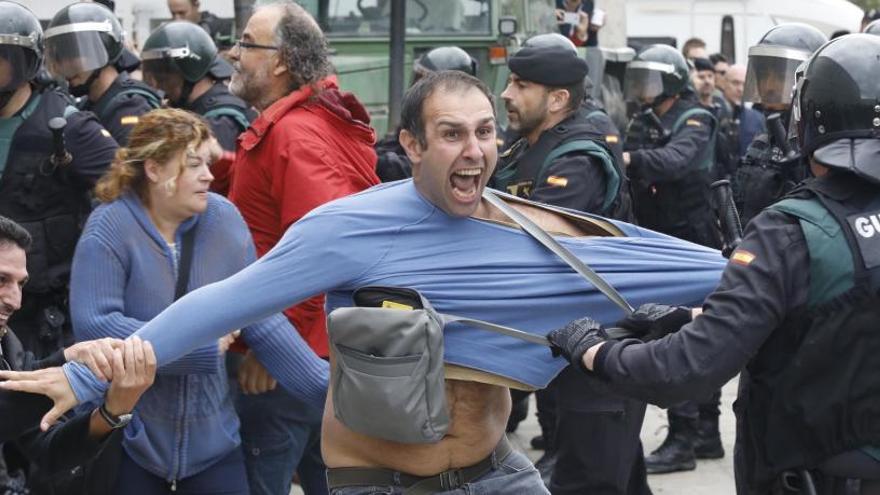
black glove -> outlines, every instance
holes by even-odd
[[[632,336],[646,342],[658,339],[670,333],[676,332],[684,325],[692,320],[690,308],[678,306],[670,306],[652,303],[640,305],[632,314],[617,322],[616,326],[632,332]]]
[[[551,344],[551,351],[554,357],[561,355],[567,359],[571,364],[585,371],[583,364],[583,357],[587,350],[595,345],[608,340],[608,336],[599,322],[587,317],[569,322],[565,327],[554,330],[546,335]]]

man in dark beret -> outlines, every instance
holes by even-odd
[[[501,154],[492,186],[527,199],[629,221],[631,212],[627,181],[620,167],[622,152],[620,133],[598,103],[586,97],[585,85],[590,84],[587,64],[569,39],[556,33],[536,36],[526,41],[523,46],[508,62],[511,73],[508,86],[502,94],[508,113],[509,130],[519,136],[510,148]],[[565,370],[548,387],[537,394],[538,414],[546,454],[535,464],[554,495],[593,493],[650,495],[639,436],[646,403],[607,394],[573,371]],[[514,393],[514,401],[527,399]]]
[[[588,71],[587,61],[579,56],[572,42],[563,36],[554,33],[536,36],[526,41],[521,49],[512,56],[508,63],[511,73],[507,87],[501,95],[506,106],[510,132],[514,132],[520,137],[499,157],[499,166],[494,177],[493,187],[527,199],[624,220],[629,209],[627,198],[620,195],[625,183],[620,168],[609,146],[619,142],[618,133],[605,125],[592,121],[600,117],[611,123],[602,110],[582,111],[586,95],[585,87]]]

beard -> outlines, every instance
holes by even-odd
[[[255,73],[248,73],[240,71],[241,67],[236,64],[236,69],[231,78],[229,86],[230,92],[243,100],[250,105],[260,110],[265,109],[268,105],[266,101],[267,95],[266,89],[270,74],[268,68],[261,66]]]
[[[533,111],[526,111],[516,107],[511,104],[507,104],[508,111],[515,113],[517,117],[516,121],[510,119],[509,126],[521,136],[527,135],[539,127],[543,122],[547,113],[547,106],[548,100],[545,96]]]

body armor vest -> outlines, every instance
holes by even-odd
[[[251,121],[256,117],[256,113],[240,98],[230,93],[222,83],[216,83],[209,91],[194,101],[192,107],[188,109],[207,118],[229,117],[237,123],[243,133],[249,126]]]
[[[761,134],[753,140],[742,159],[733,179],[734,198],[741,216],[741,223],[744,225],[762,210],[780,199],[796,187],[795,186],[806,178],[806,168],[800,157],[787,158],[779,146],[772,142],[767,134]]]
[[[117,79],[99,100],[96,104],[86,109],[93,112],[97,117],[100,122],[105,123],[114,116],[109,113],[114,107],[113,103],[119,98],[130,95],[135,94],[144,98],[152,109],[156,109],[161,107],[162,99],[160,95],[156,90],[144,83],[131,78]]]
[[[880,445],[880,334],[880,188],[841,172],[836,177],[806,183],[789,197],[770,207],[798,218],[809,250],[810,287],[807,307],[791,310],[783,323],[767,340],[747,367],[749,379],[745,407],[748,429],[745,452],[750,485],[757,487],[769,483],[785,469],[809,468],[834,455],[860,448]]]
[[[601,210],[595,213],[613,218],[626,219],[628,207],[621,199],[621,190],[627,185],[618,164],[605,143],[606,134],[601,132],[580,112],[576,112],[552,128],[543,132],[535,144],[527,148],[528,143],[523,137],[501,156],[498,170],[493,178],[493,187],[529,200],[534,185],[547,181],[549,165],[556,159],[571,152],[582,152],[601,163],[606,180],[606,190]]]
[[[716,133],[714,116],[707,110],[700,107],[693,107],[682,112],[675,120],[668,132],[636,118],[628,128],[627,149],[652,149],[665,146],[670,138],[680,131],[688,119],[701,115],[709,117],[713,127],[710,139],[703,150],[694,160],[693,171],[680,180],[655,184],[633,184],[633,202],[637,218],[641,226],[712,248],[720,248],[721,242],[713,212],[710,185],[714,176],[714,145]]]
[[[24,290],[28,293],[42,294],[66,290],[73,253],[84,221],[89,211],[89,203],[85,187],[71,178],[66,165],[56,166],[50,162],[53,138],[47,122],[52,118],[64,116],[71,102],[61,93],[51,90],[46,90],[31,97],[37,99],[32,112],[15,132],[3,175],[0,179],[0,213],[18,222],[32,235],[33,243],[27,257],[27,267],[30,279]]]

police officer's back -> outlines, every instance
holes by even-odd
[[[74,3],[62,9],[54,16],[45,33],[46,63],[50,72],[67,80],[71,95],[81,98],[80,108],[94,112],[102,124],[120,144],[126,144],[128,134],[141,115],[160,106],[161,96],[147,85],[131,78],[127,72],[120,72],[115,65],[123,54],[123,31],[114,13],[102,5],[93,3]]]
[[[619,219],[629,220],[630,209],[627,184],[618,160],[609,148],[609,140],[614,141],[613,123],[596,104],[590,104],[583,109],[588,66],[569,39],[554,33],[532,37],[508,60],[511,74],[508,86],[502,94],[508,113],[510,128],[520,136],[501,156],[491,186],[528,199]]]
[[[702,314],[673,335],[648,343],[609,340],[594,322],[582,321],[550,336],[573,360],[620,390],[662,404],[697,395],[725,382],[745,367],[735,408],[738,420],[736,469],[737,493],[753,495],[796,493],[840,495],[877,493],[880,483],[880,387],[880,339],[876,334],[880,315],[880,160],[880,140],[877,133],[880,87],[880,39],[862,33],[837,38],[820,48],[808,62],[795,97],[794,119],[802,149],[814,176],[784,199],[758,214],[746,229],[745,239],[730,259],[717,290],[705,301]],[[657,307],[637,310],[642,323],[676,329],[666,317],[672,313]],[[637,333],[642,331],[627,322],[620,322]]]
[[[734,180],[735,198],[744,225],[762,210],[779,199],[806,178],[808,165],[802,158],[798,146],[787,137],[790,120],[791,92],[795,82],[796,69],[827,41],[827,37],[815,28],[803,24],[791,23],[776,26],[768,31],[755,46],[751,47],[743,97],[744,102],[751,102],[764,113],[767,133],[756,136],[748,148],[739,165]]]
[[[89,211],[88,192],[113,159],[117,144],[91,114],[77,111],[69,96],[52,87],[41,87],[34,81],[42,60],[42,30],[36,17],[27,9],[13,2],[0,1],[0,58],[6,77],[0,91],[0,214],[15,220],[30,232],[33,242],[27,261],[30,280],[24,289],[23,307],[15,314],[10,322],[27,349],[43,357],[61,346],[63,329],[69,329],[66,302],[70,264],[81,227]],[[51,120],[66,119],[66,125],[56,132],[63,141],[57,141],[49,126]]]
[[[642,109],[629,124],[626,135],[624,158],[633,189],[633,201],[637,220],[642,226],[710,247],[718,247],[720,242],[711,206],[709,185],[714,173],[714,152],[715,118],[695,100],[681,97],[688,84],[688,66],[680,53],[671,47],[664,45],[653,45],[643,51],[628,65],[625,80],[625,95],[628,101],[640,103]]]

